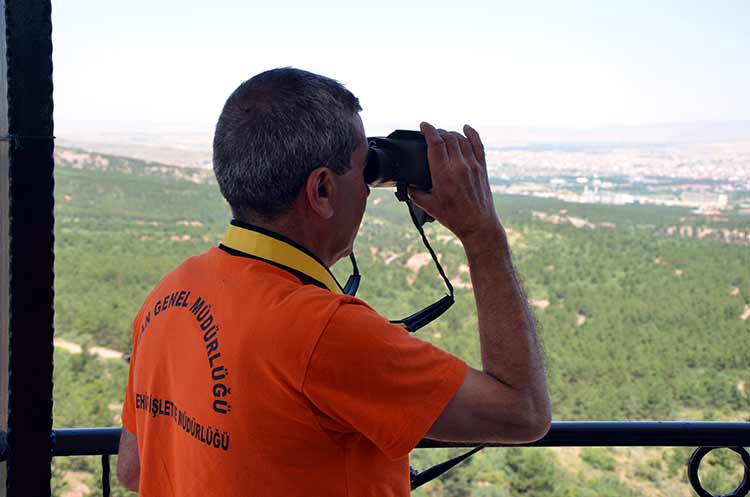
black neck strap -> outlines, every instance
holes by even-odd
[[[428,250],[449,292],[449,294],[427,307],[401,320],[390,321],[393,323],[401,326],[410,332],[415,332],[426,325],[440,317],[444,313],[454,304],[454,290],[426,236],[422,227],[422,222],[419,221],[417,207],[413,205],[407,194],[407,186],[403,183],[399,183],[397,186],[396,196],[398,200],[406,203],[413,223],[420,235],[423,243]],[[427,215],[420,210],[422,220]]]

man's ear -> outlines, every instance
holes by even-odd
[[[335,190],[335,183],[333,180],[334,173],[328,168],[324,166],[315,169],[309,175],[305,184],[305,188],[308,205],[314,212],[324,219],[329,219],[333,216],[334,212],[332,197]]]

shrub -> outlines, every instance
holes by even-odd
[[[616,460],[611,455],[607,449],[595,447],[586,447],[588,448],[583,448],[581,456],[584,462],[597,469],[605,471],[613,471],[616,466]]]

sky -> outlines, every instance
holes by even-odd
[[[131,0],[124,2],[93,0],[53,0],[53,49],[56,135],[92,130],[157,132],[167,129],[211,133],[226,98],[243,81],[269,68],[292,66],[323,74],[343,82],[361,101],[366,131],[416,127],[422,119],[453,130],[465,123],[482,126],[585,128],[612,125],[643,125],[659,123],[750,120],[750,1],[701,1],[448,1],[290,2],[282,0],[262,3],[236,0]]]

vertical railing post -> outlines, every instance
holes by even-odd
[[[102,456],[102,497],[110,497],[110,457],[107,453]]]
[[[9,197],[9,141],[0,141],[0,432],[7,432],[8,406],[9,320]],[[7,70],[6,59],[5,16],[0,14],[0,136],[8,136]],[[6,462],[0,462],[0,497],[6,497]],[[0,12],[5,12],[5,0],[0,0]],[[7,437],[3,436],[3,441],[7,443]]]
[[[54,202],[53,155],[51,5],[50,0],[4,0],[4,29],[0,35],[4,38],[6,70],[0,76],[8,87],[2,106],[6,109],[7,127],[0,140],[7,149],[8,206],[1,214],[9,219],[7,240],[9,257],[9,313],[1,312],[7,316],[9,358],[7,374],[8,388],[8,424],[7,497],[48,497],[50,493],[51,462],[53,327]]]

